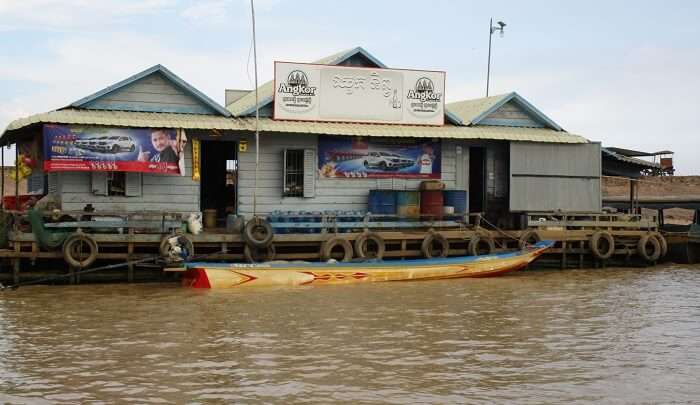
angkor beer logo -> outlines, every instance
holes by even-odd
[[[406,97],[408,101],[408,106],[409,112],[418,117],[427,117],[434,116],[440,111],[441,101],[443,94],[436,91],[433,81],[429,78],[425,77],[421,77],[416,82],[414,88],[408,91]]]
[[[407,98],[414,100],[420,100],[421,102],[432,101],[438,102],[441,100],[442,94],[434,91],[434,85],[431,79],[424,77],[420,77],[416,82],[414,88],[408,91]]]
[[[294,70],[288,74],[287,83],[280,83],[278,90],[279,93],[288,94],[295,96],[316,96],[316,87],[309,86],[309,81],[306,73],[300,70]]]
[[[317,87],[310,85],[309,77],[306,72],[298,69],[293,69],[287,76],[286,81],[282,81],[279,85],[277,91],[277,95],[275,103],[288,112],[293,113],[304,113],[313,109],[317,95]]]

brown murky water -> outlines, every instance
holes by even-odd
[[[648,403],[687,403],[700,401],[700,267],[669,266],[646,269],[558,271],[530,271],[503,278],[377,284],[353,286],[263,289],[252,291],[193,291],[170,285],[112,285],[65,287],[30,287],[0,294],[0,403],[303,403],[570,403],[583,402]]]

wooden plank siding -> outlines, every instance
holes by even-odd
[[[82,210],[88,202],[97,210],[108,211],[123,211],[127,212],[146,211],[162,212],[162,211],[187,213],[200,211],[199,203],[200,195],[199,183],[192,180],[191,144],[188,143],[185,157],[186,176],[165,175],[142,173],[142,192],[140,196],[103,196],[95,195],[91,189],[91,172],[57,172],[55,176],[56,182],[56,189],[60,196],[63,210]]]
[[[312,149],[318,157],[318,135],[309,134],[261,133],[260,138],[261,147],[257,197],[257,213],[263,215],[275,210],[291,211],[366,210],[369,190],[387,187],[398,189],[418,189],[421,179],[333,179],[321,178],[314,163],[314,198],[283,197],[283,149]],[[140,196],[100,196],[93,193],[91,187],[91,172],[58,172],[49,177],[49,188],[60,195],[63,210],[82,210],[88,202],[98,210],[109,211],[162,211],[187,213],[200,211],[200,183],[192,180],[192,158],[191,143],[186,148],[186,176],[142,174],[142,192]],[[441,140],[441,179],[448,189],[468,189],[469,157],[469,146],[487,146],[487,150],[504,148],[499,152],[507,154],[507,144],[500,142]],[[246,140],[248,144],[247,152],[238,152],[238,213],[250,217],[253,213],[253,190],[255,186],[255,135],[247,131],[234,134],[227,134],[226,141]],[[507,173],[497,169],[495,175],[487,176],[489,186],[492,192],[505,197],[508,183]],[[492,163],[508,158],[506,154],[499,160],[489,153]],[[457,153],[457,147],[461,147],[461,153]]]
[[[257,212],[265,214],[274,210],[295,211],[356,210],[366,210],[369,190],[378,188],[378,179],[333,179],[321,178],[317,169],[314,174],[316,181],[314,198],[282,197],[283,181],[283,149],[314,149],[318,157],[318,136],[306,134],[271,134],[261,134],[260,139],[261,150],[257,194]],[[239,214],[250,216],[253,212],[253,191],[255,184],[255,146],[254,137],[247,136],[249,148],[247,152],[239,154]],[[442,179],[450,189],[454,188],[456,184],[455,142],[448,140],[442,140]],[[393,182],[396,188],[417,189],[421,180],[408,179],[404,181]]]
[[[204,104],[167,80],[159,73],[154,73],[133,83],[99,98],[86,105],[87,108],[94,109],[158,112],[190,113],[199,114],[217,114],[214,110]]]
[[[511,100],[483,119],[479,121],[479,125],[511,126],[522,127],[543,128],[545,125],[537,120],[533,117],[515,102]]]

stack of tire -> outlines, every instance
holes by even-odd
[[[636,252],[638,256],[648,263],[652,263],[656,262],[665,256],[668,251],[668,247],[667,242],[663,235],[658,232],[650,232],[641,236],[637,243]],[[589,243],[591,251],[594,257],[600,260],[606,260],[611,258],[615,253],[615,240],[612,234],[607,231],[601,230],[595,232],[591,237]]]
[[[244,256],[248,262],[253,263],[264,261],[271,261],[275,259],[276,254],[276,250],[273,243],[274,233],[273,229],[269,222],[263,218],[255,216],[251,219],[243,226],[242,222],[235,227],[234,231],[240,229],[242,233],[242,237],[244,242]]]

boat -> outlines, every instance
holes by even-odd
[[[277,261],[251,264],[241,263],[219,263],[197,262],[185,263],[181,279],[182,285],[187,287],[216,289],[263,286],[345,284],[375,282],[419,280],[433,280],[498,276],[524,268],[535,260],[555,243],[552,241],[542,241],[518,251],[478,256],[466,256],[424,259],[398,260],[369,260],[358,262],[283,262]]]

